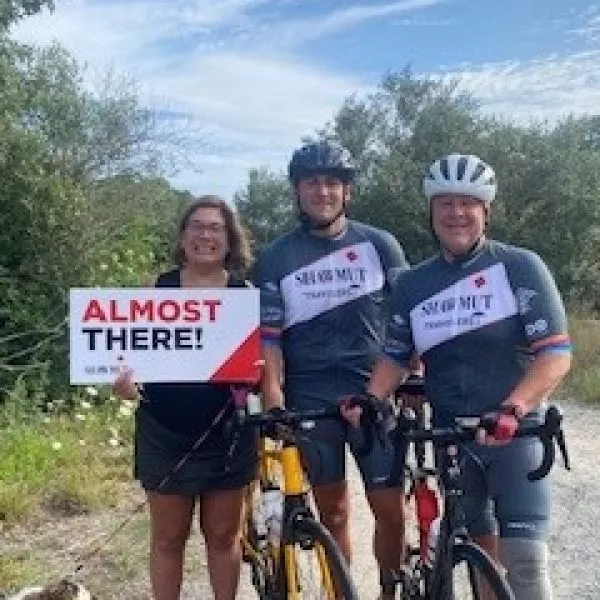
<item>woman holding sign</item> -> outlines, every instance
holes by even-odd
[[[151,522],[150,575],[154,598],[158,600],[175,600],[180,597],[185,547],[190,532],[196,501],[199,506],[199,524],[205,539],[210,580],[215,600],[233,600],[236,596],[241,564],[240,543],[244,488],[253,478],[255,467],[255,444],[250,430],[238,443],[233,458],[225,456],[231,445],[228,427],[233,410],[232,394],[236,391],[226,384],[208,383],[165,383],[145,383],[136,418],[135,475],[147,493]],[[241,276],[250,265],[251,257],[248,239],[236,215],[224,200],[216,196],[203,196],[191,203],[181,220],[174,257],[178,267],[158,276],[155,287],[185,288],[247,287],[247,283]],[[130,370],[123,373],[115,383],[115,392],[123,397],[134,398],[140,395]]]

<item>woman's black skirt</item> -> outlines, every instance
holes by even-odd
[[[255,477],[256,467],[256,439],[251,429],[243,430],[231,457],[226,454],[231,448],[231,439],[225,439],[215,448],[215,444],[210,444],[210,449],[203,449],[202,444],[178,467],[182,459],[189,451],[202,433],[192,436],[179,434],[165,427],[141,406],[136,411],[135,449],[134,477],[138,479],[145,490],[168,494],[196,496],[211,491],[238,489],[244,487]]]

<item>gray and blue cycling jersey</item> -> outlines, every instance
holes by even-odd
[[[449,263],[439,255],[423,262],[401,275],[392,300],[392,314],[387,328],[385,353],[405,367],[414,351],[420,355],[427,374],[426,391],[435,409],[436,422],[446,424],[458,415],[478,415],[498,408],[524,374],[537,352],[570,351],[566,316],[561,298],[548,268],[536,254],[528,250],[486,239],[463,260]]]
[[[402,248],[390,233],[350,220],[347,229],[336,238],[319,237],[300,226],[271,243],[260,255],[257,268],[261,297],[261,336],[265,344],[281,344],[285,365],[285,381],[287,402],[296,406],[307,407],[335,401],[341,394],[362,393],[373,364],[382,349],[386,322],[389,316],[389,300],[392,285],[400,272],[408,268]]]

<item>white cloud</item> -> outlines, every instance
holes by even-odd
[[[347,30],[365,21],[409,12],[434,6],[445,2],[448,0],[404,0],[400,1],[376,4],[372,3],[357,4],[308,18],[288,21],[277,26],[276,34],[268,43],[281,46],[297,46],[305,42],[317,39],[343,31]]]
[[[568,56],[551,55],[526,62],[518,61],[473,65],[452,71],[446,71],[442,77],[446,81],[456,78],[460,79],[462,88],[472,92],[482,103],[482,107],[486,112],[505,116],[523,123],[533,120],[547,119],[553,121],[568,114],[580,115],[598,112],[600,104],[600,51],[579,52]]]
[[[209,142],[215,144],[218,155],[199,155],[196,160],[205,170],[197,179],[201,188],[211,184],[214,190],[229,196],[244,183],[249,168],[265,165],[274,170],[282,169],[292,150],[299,143],[301,136],[312,134],[320,126],[330,119],[345,97],[355,91],[367,91],[365,85],[358,79],[347,78],[290,61],[278,60],[268,56],[213,55],[199,55],[187,59],[185,68],[148,80],[153,87],[167,89],[185,111],[193,115],[199,125],[211,124]],[[185,173],[176,179],[180,184],[187,185],[194,180],[193,174]]]
[[[576,38],[582,39],[589,44],[597,44],[600,39],[600,14],[596,12],[596,14],[587,14],[584,24],[572,28],[567,31],[567,34]]]
[[[127,66],[132,63],[137,66],[146,66],[153,60],[171,53],[189,36],[193,36],[199,45],[211,43],[211,32],[220,28],[230,29],[246,20],[249,11],[271,3],[277,0],[151,0],[104,1],[99,0],[62,0],[56,3],[56,10],[50,14],[45,11],[35,16],[22,20],[13,30],[13,35],[22,41],[44,45],[57,40],[80,59],[95,65],[116,63]]]

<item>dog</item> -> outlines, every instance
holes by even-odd
[[[40,586],[26,588],[15,594],[7,597],[6,600],[99,600],[93,595],[83,585],[64,579],[57,583],[44,587]]]

